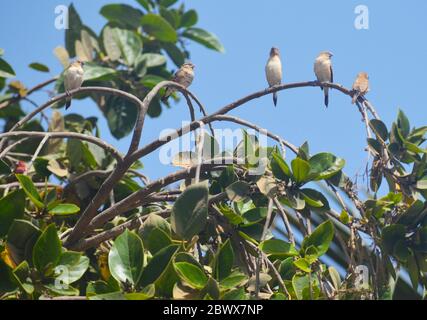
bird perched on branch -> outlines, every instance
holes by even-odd
[[[318,81],[321,82],[328,82],[333,83],[333,72],[331,60],[333,54],[329,52],[325,51],[319,54],[315,61],[314,66],[314,71]],[[326,107],[328,107],[329,101],[329,88],[321,86],[321,90],[323,90],[325,98],[324,102]]]
[[[267,81],[270,87],[277,86],[275,85],[280,85],[282,81],[282,65],[280,57],[279,49],[274,47],[270,49],[270,55],[266,65],[265,70]],[[277,92],[273,92],[273,100],[275,107],[277,104]]]
[[[360,96],[364,96],[369,90],[369,77],[367,73],[365,72],[360,72],[357,76],[352,88],[353,89],[353,93],[352,104],[355,104],[357,100]]]
[[[195,65],[190,62],[185,62],[180,68],[174,75],[171,81],[175,82],[181,85],[186,88],[188,88],[191,84],[194,78],[194,71]],[[170,95],[174,93],[176,89],[169,87],[168,87],[165,92],[165,93],[162,98],[162,102],[166,102]]]
[[[65,91],[67,95],[66,102],[66,109],[67,109],[71,106],[71,102],[72,98],[69,93],[69,91],[79,88],[80,88],[83,82],[84,75],[84,71],[83,68],[84,62],[80,60],[78,60],[74,62],[70,64],[70,65],[65,71],[64,79],[64,83]]]

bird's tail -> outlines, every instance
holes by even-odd
[[[67,110],[71,105],[71,101],[72,101],[71,97],[67,98],[66,97],[66,102],[65,109]]]
[[[273,98],[274,106],[277,106],[278,96],[277,92],[274,92],[273,94]]]
[[[358,93],[360,92],[355,92],[352,98],[352,104],[355,104],[357,100],[358,99],[360,94]]]
[[[328,107],[329,101],[329,88],[324,87],[326,88],[322,89],[324,90],[325,99],[324,100],[325,106]]]

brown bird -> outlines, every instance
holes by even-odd
[[[319,54],[315,61],[314,66],[314,71],[318,81],[321,82],[328,82],[333,83],[333,72],[331,60],[333,54],[329,52],[325,51]],[[320,87],[324,92],[325,99],[324,102],[327,108],[329,103],[329,88],[325,87]]]
[[[270,87],[277,86],[275,85],[280,85],[282,81],[282,65],[280,57],[279,49],[274,47],[272,49],[271,47],[270,55],[266,65],[265,70],[267,81]],[[275,107],[277,104],[277,92],[273,92],[273,100]]]
[[[175,82],[181,85],[186,88],[188,88],[191,84],[194,78],[194,71],[195,65],[190,62],[188,62],[183,64],[180,68],[174,75],[171,81]],[[164,96],[163,96],[161,101],[166,102],[170,95],[177,91],[173,88],[168,87],[165,92]]]
[[[83,82],[84,76],[84,72],[83,68],[84,62],[80,60],[78,60],[74,62],[70,64],[70,65],[65,71],[64,79],[64,83],[65,91],[67,95],[66,102],[66,107],[64,108],[68,109],[71,105],[71,102],[72,98],[69,93],[69,91],[79,88],[80,88]]]
[[[360,72],[357,76],[352,88],[353,89],[353,93],[352,104],[355,104],[358,98],[365,95],[369,90],[369,77],[367,73],[365,72]]]

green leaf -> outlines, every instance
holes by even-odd
[[[317,208],[322,208],[327,210],[331,209],[330,208],[327,198],[320,192],[316,190],[308,188],[305,188],[300,190],[304,197],[306,204],[312,207]]]
[[[315,155],[309,159],[309,164],[311,169],[310,172],[310,176],[313,176],[317,180],[329,179],[340,171],[345,165],[345,160],[337,157],[332,154],[328,153],[320,153]]]
[[[222,296],[221,300],[245,300],[248,298],[246,293],[245,292],[244,288],[238,288],[240,289],[235,289],[227,292]]]
[[[207,220],[208,210],[208,188],[206,183],[200,183],[189,186],[178,198],[173,205],[171,216],[171,226],[175,233],[182,239],[190,239],[204,229]]]
[[[154,86],[163,81],[165,81],[165,79],[159,76],[148,74],[143,77],[140,82],[144,85],[144,87],[151,89],[155,87]]]
[[[136,106],[131,102],[126,99],[116,96],[109,96],[106,100],[105,114],[107,118],[109,128],[112,134],[116,139],[120,139],[126,136],[132,132],[134,127],[137,116],[138,111]]]
[[[178,0],[160,0],[158,1],[161,6],[165,7],[169,7],[175,4]]]
[[[156,228],[152,229],[146,240],[147,248],[153,255],[162,249],[172,244],[172,241],[168,234],[163,230],[159,228]]]
[[[61,257],[58,264],[55,269],[55,272],[59,275],[55,278],[62,283],[66,284],[70,284],[80,279],[84,274],[89,267],[89,258],[83,255],[79,252],[67,251],[62,253]]]
[[[252,225],[257,223],[266,218],[267,214],[267,208],[265,207],[256,207],[256,208],[248,210],[242,215],[245,221],[245,225]]]
[[[183,34],[182,33],[183,36],[199,43],[205,46],[206,47],[217,51],[222,53],[226,52],[224,48],[217,37],[213,34],[205,30],[198,28],[190,28],[186,30],[185,30]]]
[[[308,273],[311,272],[310,264],[307,260],[303,258],[300,258],[294,261],[294,265],[301,270]]]
[[[152,68],[161,66],[166,64],[166,59],[163,55],[155,53],[143,53],[139,58],[139,63],[144,63],[147,68]],[[158,76],[156,76],[162,79],[164,79]]]
[[[21,190],[17,190],[8,194],[4,197],[0,199],[0,237],[7,235],[8,231],[15,219],[19,219],[24,216],[25,208],[25,193]]]
[[[80,40],[81,30],[83,27],[83,25],[79,15],[75,9],[74,4],[70,4],[68,11],[68,20],[69,28],[65,30],[65,42],[66,48],[71,58],[76,56],[75,44],[77,40]]]
[[[382,245],[384,249],[385,252],[389,254],[393,254],[394,249],[397,242],[401,240],[404,241],[405,239],[405,235],[406,231],[404,226],[400,224],[394,224],[392,225],[386,226],[382,231]]]
[[[127,300],[147,300],[153,298],[155,294],[155,287],[154,285],[150,285],[142,289],[142,291],[131,293],[126,293],[125,296]]]
[[[341,286],[341,280],[340,276],[338,272],[334,267],[330,266],[328,269],[329,275],[332,281],[333,285],[335,289],[335,290],[339,290]]]
[[[181,67],[181,66],[185,61],[185,56],[183,52],[174,44],[170,43],[163,43],[162,46],[164,50],[165,50],[167,54],[177,67]]]
[[[40,63],[34,62],[29,65],[29,67],[37,71],[44,72],[48,72],[50,71],[48,67],[45,65]]]
[[[296,182],[299,183],[305,182],[308,177],[310,170],[310,164],[306,161],[300,158],[295,158],[291,163],[292,171]]]
[[[84,81],[102,81],[111,80],[113,76],[118,72],[112,68],[102,67],[94,63],[88,62],[87,61],[84,65]]]
[[[265,254],[273,256],[272,260],[278,259],[282,260],[286,258],[298,255],[298,253],[295,248],[292,244],[279,239],[269,239],[271,240],[266,240],[260,243],[259,247]]]
[[[198,16],[196,11],[194,10],[189,10],[182,15],[180,27],[184,27],[186,28],[191,27],[197,23],[198,21]]]
[[[376,119],[372,119],[369,123],[370,123],[370,127],[373,129],[374,133],[384,141],[387,141],[389,133],[388,134],[388,130],[385,124],[380,120]]]
[[[226,189],[225,190],[230,201],[239,201],[243,199],[247,194],[249,192],[249,188],[250,188],[249,184],[243,181],[237,181],[226,187]]]
[[[13,274],[16,280],[23,291],[25,291],[28,295],[32,295],[34,291],[34,285],[30,279],[30,269],[29,265],[27,261],[24,261],[18,265],[13,271]]]
[[[230,223],[234,225],[238,225],[244,222],[244,219],[230,207],[224,204],[220,204],[218,205],[217,206],[218,210],[227,218]]]
[[[127,300],[125,296],[122,292],[113,292],[109,293],[101,294],[91,296],[90,295],[89,300],[115,300],[113,301]]]
[[[179,250],[179,245],[171,245],[165,248],[164,248],[155,254],[150,261],[143,271],[139,285],[146,287],[150,284],[154,283],[162,277],[162,274],[166,272],[174,254]]]
[[[108,259],[108,263],[111,274],[117,281],[124,283],[128,282],[133,285],[137,284],[142,274],[144,261],[144,250],[142,240],[134,233],[126,229],[124,233],[117,237],[109,253]]]
[[[227,239],[225,243],[221,246],[215,258],[214,263],[213,275],[216,279],[220,281],[229,276],[234,262],[234,251],[231,245],[230,239]]]
[[[319,296],[318,279],[314,273],[310,275],[305,275],[303,276],[299,275],[295,275],[292,279],[292,284],[294,291],[296,295],[299,300],[307,299],[315,299]],[[310,292],[310,287],[311,289],[311,295]]]
[[[32,261],[32,252],[34,245],[41,233],[39,229],[30,222],[25,220],[14,220],[8,232],[6,246],[9,253],[13,259],[16,263],[20,263],[25,260]]]
[[[0,58],[0,78],[8,78],[15,77],[16,74],[15,73],[13,69],[4,59]]]
[[[152,10],[152,6],[150,0],[137,0],[137,1],[142,7],[148,11],[151,11]]]
[[[80,210],[80,208],[74,204],[58,204],[58,205],[48,211],[49,213],[50,214],[58,216],[70,215],[78,213]]]
[[[397,121],[397,127],[398,127],[400,132],[403,136],[405,138],[409,135],[410,129],[410,124],[408,119],[402,110],[399,109]]]
[[[292,175],[291,171],[288,165],[282,157],[281,155],[276,152],[273,152],[272,155],[271,163],[270,163],[273,174],[276,178],[287,182]]]
[[[145,32],[146,32],[160,41],[175,43],[177,40],[177,34],[174,28],[162,17],[156,14],[148,13],[142,17],[141,21],[141,25],[142,25]]]
[[[47,227],[39,237],[33,248],[33,263],[39,272],[44,273],[49,270],[54,268],[60,260],[61,254],[61,242],[58,236],[55,224],[53,223]]]
[[[202,289],[207,284],[208,278],[204,272],[198,266],[185,262],[175,262],[174,267],[176,271],[180,278],[192,287],[198,289]]]
[[[303,253],[305,250],[311,246],[316,247],[319,257],[326,253],[332,240],[334,236],[334,227],[332,222],[328,220],[320,225],[308,236],[303,240],[301,249]]]
[[[135,29],[139,27],[142,16],[143,15],[141,11],[130,6],[125,4],[110,4],[102,7],[100,11],[101,15],[111,22],[114,22],[125,27],[129,27]]]
[[[44,205],[38,192],[31,179],[27,176],[20,174],[16,174],[16,177],[24,191],[33,203],[40,209],[44,208]]]
[[[81,163],[82,158],[83,154],[83,142],[77,139],[68,139],[66,149],[66,154],[69,161],[69,168],[77,171]]]
[[[237,287],[242,286],[246,284],[248,280],[247,276],[241,273],[235,272],[232,273],[232,274],[220,281],[220,287],[223,289],[231,289]]]
[[[116,28],[111,29],[112,36],[116,44],[120,51],[125,63],[129,66],[134,65],[137,60],[137,58],[142,51],[143,45],[140,35],[133,31],[124,29]]]
[[[115,38],[115,33],[113,32],[113,28],[107,25],[104,29],[103,28],[102,35],[103,45],[108,57],[111,61],[116,61],[120,58],[121,54],[121,50]]]

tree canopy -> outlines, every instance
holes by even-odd
[[[327,87],[347,96],[350,105],[354,92],[338,84],[313,81],[277,85],[239,99],[210,114],[192,91],[171,80],[174,70],[190,58],[189,40],[217,52],[225,52],[221,42],[214,34],[199,27],[198,13],[177,0],[138,0],[136,5],[111,4],[101,7],[100,14],[108,21],[98,35],[84,23],[73,5],[68,8],[70,28],[65,31],[64,46],[55,48],[55,54],[65,69],[74,58],[85,62],[83,87],[64,93],[64,73],[31,87],[22,79],[17,81],[13,67],[7,61],[7,52],[0,51],[0,115],[3,125],[0,143],[0,299],[75,299],[106,300],[186,299],[241,300],[378,299],[425,298],[427,262],[427,150],[424,145],[427,126],[413,128],[402,109],[392,124],[383,123],[373,104],[361,95],[355,105],[366,128],[367,151],[370,161],[366,173],[369,183],[367,192],[345,174],[345,160],[329,152],[311,153],[308,141],[299,147],[277,135],[243,119],[229,115],[231,111],[261,96],[302,87]],[[154,181],[143,173],[144,156],[157,151],[170,140],[160,138],[140,147],[145,117],[158,118],[172,103],[159,100],[167,87],[176,88],[173,100],[181,99],[188,106],[190,123],[186,128],[178,128],[169,139],[177,139],[190,130],[198,137],[193,150],[180,150],[172,159],[177,171]],[[61,111],[69,94],[75,99],[92,99],[106,118],[110,132],[118,140],[131,134],[131,142],[125,155],[102,138],[97,118],[74,113],[63,116]],[[223,150],[213,130],[216,122],[236,123],[242,127],[242,139],[232,151]],[[45,101],[32,101],[31,94],[49,87],[52,93]],[[28,66],[40,72],[49,72],[48,66],[35,61]],[[25,114],[22,103],[33,103],[34,110]],[[263,135],[272,142],[267,147],[259,140]],[[49,117],[43,112],[53,108]]]

